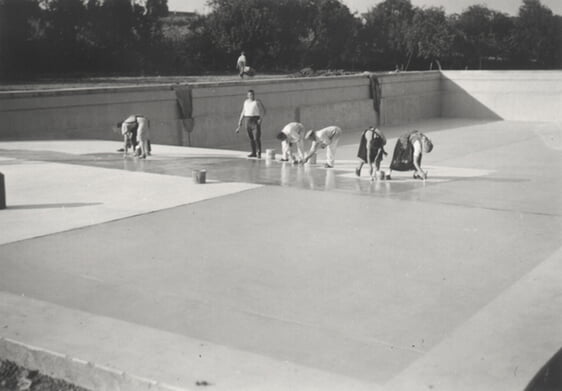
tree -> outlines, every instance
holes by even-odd
[[[275,42],[270,48],[269,52],[273,59],[276,59],[275,66],[278,69],[292,69],[303,66],[303,57],[307,50],[303,42],[305,37],[309,34],[309,24],[310,10],[306,1],[296,0],[279,0],[276,4],[275,12],[276,18],[274,26],[272,26],[273,32],[272,38]]]
[[[226,66],[229,58],[234,62],[233,58],[242,50],[251,48],[251,56],[254,66],[258,64],[263,65],[272,62],[268,55],[269,47],[274,43],[271,26],[275,25],[274,3],[266,0],[209,0],[212,11],[207,20],[206,28],[214,44],[223,50],[225,55],[221,62]]]
[[[477,65],[480,70],[482,67],[482,61],[484,57],[490,55],[493,50],[494,40],[492,29],[492,21],[495,13],[483,5],[470,6],[470,7],[461,14],[456,23],[457,32],[460,33],[462,51],[467,59]]]
[[[355,19],[349,8],[338,0],[312,0],[308,6],[306,25],[309,26],[307,30],[307,35],[303,41],[307,50],[304,62],[316,67],[326,68],[340,67],[349,64],[349,60],[350,56],[353,52],[353,42],[356,35],[356,26]]]
[[[393,69],[396,64],[404,64],[408,61],[406,37],[414,14],[414,10],[410,0],[385,0],[367,12],[363,16],[365,22],[363,35],[366,40],[365,51],[370,58],[372,63],[388,69]]]
[[[537,67],[543,68],[560,67],[561,34],[559,19],[555,17],[549,8],[541,4],[540,0],[523,0],[523,4],[520,8],[513,36],[513,46],[517,57],[520,63],[530,63]]]
[[[146,0],[145,7],[147,14],[153,18],[158,18],[167,16],[169,11],[168,8],[167,0]]]
[[[493,46],[494,46],[492,55],[504,62],[506,62],[510,60],[512,50],[511,43],[511,38],[514,32],[515,24],[514,19],[503,13],[497,11],[493,13],[493,17],[491,22],[491,26],[493,37]]]
[[[413,16],[412,21],[407,33],[407,49],[410,57],[415,55],[426,60],[436,61],[439,66],[440,59],[449,55],[453,39],[453,35],[449,25],[443,8],[431,7],[426,9],[416,8]]]
[[[0,0],[0,78],[10,78],[22,76],[33,71],[38,60],[35,55],[36,42],[39,38],[41,32],[40,17],[41,12],[38,1],[32,0]]]
[[[51,55],[46,58],[50,61],[43,66],[61,71],[70,71],[81,67],[85,62],[85,47],[82,41],[82,33],[87,23],[87,17],[85,4],[80,0],[43,0],[44,14],[44,19],[46,24],[45,35],[46,45]]]

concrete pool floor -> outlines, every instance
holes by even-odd
[[[98,141],[0,142],[0,170],[6,177],[8,209],[0,212],[0,338],[59,353],[182,389],[194,389],[203,380],[217,389],[381,389],[504,390],[523,389],[544,363],[562,346],[562,196],[560,124],[550,123],[435,119],[414,124],[432,137],[436,150],[423,158],[431,177],[425,182],[412,180],[409,173],[395,173],[393,181],[374,182],[353,175],[359,133],[346,134],[337,153],[336,168],[298,167],[276,161],[244,159],[245,151],[154,146],[154,156],[147,160],[121,159],[118,142]],[[206,167],[210,184],[196,186],[191,179],[191,170]],[[391,154],[396,136],[415,125],[385,128]]]

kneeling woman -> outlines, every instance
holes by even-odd
[[[433,145],[430,139],[424,134],[416,130],[403,135],[397,140],[392,159],[387,179],[391,179],[391,174],[392,170],[401,171],[415,171],[413,177],[416,179],[427,179],[427,172],[421,169],[421,164],[423,153],[429,153],[433,150]]]
[[[371,179],[374,179],[375,173],[380,170],[380,164],[386,152],[384,150],[384,145],[386,145],[386,139],[383,133],[378,128],[370,127],[362,132],[357,156],[360,160],[359,164],[355,171],[356,176],[360,176],[361,170],[364,164],[369,164],[370,172]]]

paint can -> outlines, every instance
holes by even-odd
[[[200,170],[193,170],[192,173],[193,178],[195,183],[199,184],[203,184],[206,183],[206,170],[204,169]]]
[[[316,164],[317,162],[317,154],[315,153],[309,158],[308,163],[311,164]]]
[[[269,160],[275,160],[275,156],[276,152],[275,149],[266,149],[265,154],[265,158]]]

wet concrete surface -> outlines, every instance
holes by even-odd
[[[523,388],[549,356],[559,349],[557,334],[548,339],[525,321],[522,301],[507,298],[501,302],[502,316],[494,317],[486,307],[559,250],[562,229],[561,168],[562,156],[536,133],[537,124],[495,122],[436,129],[430,133],[437,148],[423,162],[431,170],[428,182],[413,180],[409,173],[397,173],[392,181],[370,181],[367,177],[354,178],[356,134],[343,141],[333,171],[316,166],[296,167],[286,163],[245,159],[238,153],[173,155],[155,148],[154,156],[146,160],[124,159],[116,151],[83,154],[0,148],[3,165],[30,164],[31,160],[97,168],[96,176],[126,171],[189,178],[193,169],[207,169],[210,180],[259,184],[259,188],[83,228],[0,246],[0,289],[65,307],[148,327],[355,379],[368,385],[425,384],[425,377],[436,360],[447,361],[438,373],[461,389],[500,389]],[[479,357],[481,353],[494,360],[464,374],[464,384],[455,383],[456,357]],[[488,333],[498,325],[504,325],[504,319],[518,326],[516,342],[502,343],[502,335]],[[541,297],[546,307],[536,309],[535,321],[556,324],[558,313],[547,305],[557,300]],[[499,385],[491,379],[513,372],[516,366],[520,377]],[[461,329],[475,341],[468,346],[454,333]],[[543,273],[555,279],[555,258]],[[451,341],[456,348],[443,353],[442,345]],[[542,288],[533,285],[526,291],[530,297]],[[495,364],[503,354],[510,365]],[[485,353],[487,344],[495,346],[494,353]],[[96,202],[95,196],[73,202]],[[61,202],[69,201],[61,188]],[[478,315],[485,321],[470,323]]]
[[[279,156],[275,159],[248,159],[237,157],[213,156],[193,156],[188,153],[183,157],[163,157],[158,155],[144,159],[129,157],[124,159],[120,153],[102,153],[78,155],[42,151],[34,153],[33,160],[38,161],[104,168],[192,178],[192,170],[207,169],[207,179],[223,182],[242,182],[262,185],[279,186],[318,191],[338,191],[356,194],[386,196],[432,185],[445,181],[467,180],[467,176],[454,174],[450,170],[446,172],[431,170],[432,174],[428,181],[414,180],[411,173],[395,173],[391,181],[370,180],[367,166],[363,168],[361,177],[355,177],[354,170],[357,166],[357,161],[351,160],[340,161],[334,169],[323,168],[323,163],[302,165],[279,161]],[[16,159],[8,164],[26,164],[30,151],[5,151],[0,150],[0,155]],[[475,172],[472,176],[483,176],[487,174],[486,170],[479,172]]]

